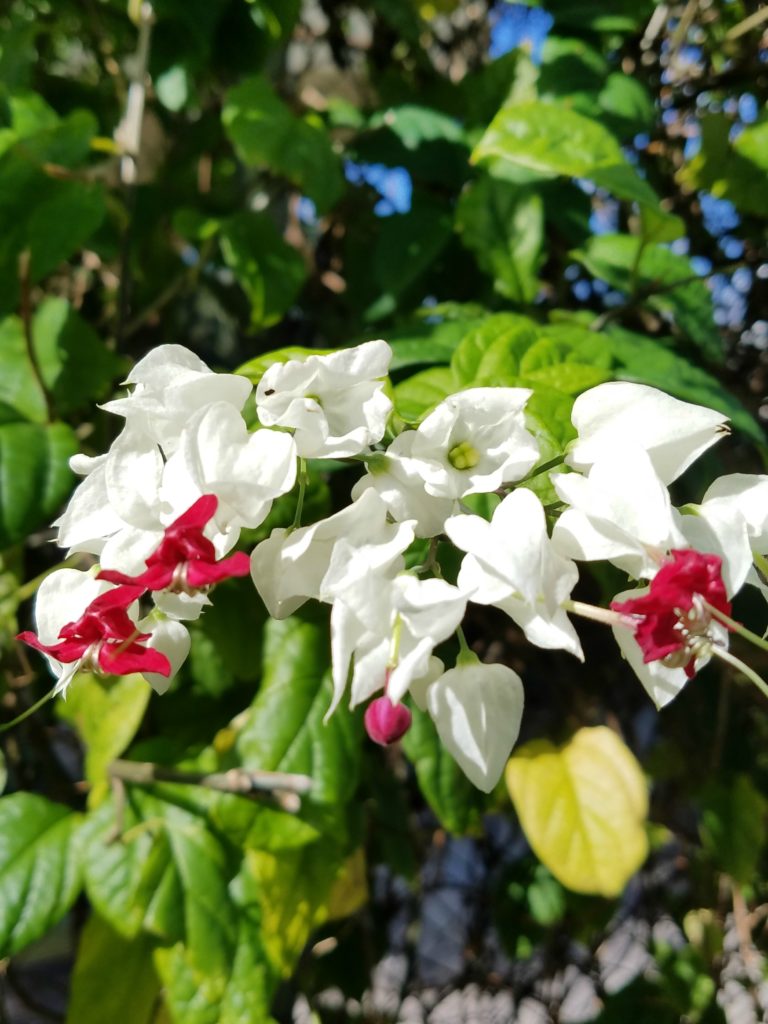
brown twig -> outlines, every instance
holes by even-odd
[[[231,769],[225,772],[206,773],[181,771],[154,763],[117,759],[110,765],[109,772],[111,778],[130,784],[147,786],[159,783],[171,783],[199,786],[217,791],[255,798],[268,795],[278,803],[283,810],[295,814],[300,808],[300,796],[312,789],[313,781],[309,776],[291,773],[263,771],[250,771],[240,768]]]

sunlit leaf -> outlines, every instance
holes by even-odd
[[[562,884],[577,892],[616,896],[645,859],[648,847],[644,826],[648,804],[646,783],[641,768],[630,751],[613,731],[603,726],[579,729],[565,744],[558,747],[546,740],[536,740],[516,749],[508,763],[506,779],[512,800],[527,838],[536,854]]]

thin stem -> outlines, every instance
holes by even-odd
[[[53,689],[15,718],[11,722],[0,725],[0,733],[4,733],[17,725],[36,712],[54,696],[55,690],[55,686]]]
[[[457,659],[457,664],[464,662],[475,662],[479,660],[476,654],[472,651],[467,642],[463,629],[459,625],[456,630],[456,634],[459,644],[460,649]]]
[[[615,611],[595,606],[579,601],[568,600],[562,601],[561,605],[565,610],[589,619],[612,626],[619,625],[632,629],[632,623],[627,616]]]
[[[281,772],[253,771],[237,768],[224,772],[205,773],[181,771],[154,763],[117,759],[110,764],[109,773],[112,778],[134,785],[151,785],[163,782],[198,786],[221,792],[253,797],[262,794],[270,794],[280,805],[283,810],[294,813],[300,809],[300,795],[307,793],[313,786],[313,779],[307,775]]]
[[[711,615],[723,624],[730,630],[754,645],[763,650],[768,651],[768,640],[761,637],[707,602],[704,602],[707,610]]]
[[[299,489],[295,514],[291,530],[296,529],[301,526],[302,515],[305,496],[307,485],[307,467],[306,460],[299,458],[298,463],[298,477]]]
[[[768,684],[751,668],[730,652],[723,648],[716,645],[712,645],[711,650],[712,655],[727,663],[754,683],[764,696],[768,697]]]

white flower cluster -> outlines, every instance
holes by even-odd
[[[654,609],[641,613],[648,587],[617,596],[633,612],[592,609],[592,616],[612,622],[621,649],[659,707],[676,695],[695,669],[726,644],[726,629],[704,598],[730,610],[728,599],[746,582],[768,589],[755,566],[768,551],[768,477],[733,475],[714,482],[699,506],[674,509],[667,487],[726,431],[725,416],[635,383],[607,383],[580,395],[572,411],[577,437],[550,478],[560,502],[546,509],[526,481],[535,478],[540,458],[536,425],[526,414],[527,388],[473,387],[446,398],[418,425],[383,443],[392,408],[384,386],[391,353],[385,341],[372,341],[354,348],[270,365],[255,391],[259,428],[249,431],[242,413],[253,392],[246,377],[215,373],[182,346],[162,346],[137,364],[127,381],[131,392],[104,407],[125,419],[125,427],[106,455],[72,460],[83,479],[57,524],[60,546],[97,557],[100,569],[54,571],[40,587],[36,606],[38,641],[64,689],[78,667],[103,664],[109,643],[132,644],[139,669],[145,646],[168,657],[168,675],[146,671],[153,685],[164,689],[190,649],[184,620],[196,619],[207,602],[207,584],[249,571],[243,554],[221,561],[237,544],[241,528],[261,525],[275,500],[304,479],[304,460],[352,459],[365,467],[346,508],[319,523],[274,530],[250,555],[250,574],[271,616],[283,619],[311,599],[330,605],[333,696],[330,715],[349,689],[351,705],[369,703],[365,720],[372,738],[388,743],[408,729],[411,713],[400,703],[406,694],[431,715],[443,743],[475,784],[487,792],[496,784],[518,733],[523,707],[523,684],[512,668],[481,663],[466,650],[460,628],[468,602],[496,606],[512,618],[532,644],[584,656],[568,612],[591,613],[570,595],[578,579],[577,561],[607,560],[637,581],[650,581]],[[671,553],[693,555],[694,583],[674,568],[688,618],[679,622],[680,607],[659,610],[663,567],[666,590]],[[465,553],[455,584],[443,580],[436,557],[438,537]],[[113,584],[151,591],[156,607],[139,622],[133,591],[104,600]],[[463,499],[485,492],[501,496],[490,521],[470,512]],[[433,650],[459,630],[463,650],[455,667],[447,670]],[[406,570],[409,548],[423,539],[432,540],[423,566]],[[721,558],[724,592],[717,590]]]

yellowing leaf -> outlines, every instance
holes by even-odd
[[[90,808],[98,806],[108,795],[107,769],[112,761],[123,753],[133,739],[142,721],[151,693],[151,688],[141,675],[135,674],[104,681],[93,675],[83,673],[76,677],[70,689],[67,701],[59,704],[59,714],[76,727],[86,746],[85,772],[91,787],[88,800]]]
[[[545,740],[533,741],[516,750],[507,765],[506,776],[507,786],[524,831],[535,853],[561,883],[573,891],[610,897],[620,893],[628,880],[646,859],[648,846],[644,825],[648,807],[646,783],[641,768],[632,753],[614,732],[603,726],[580,729],[560,748]]]

